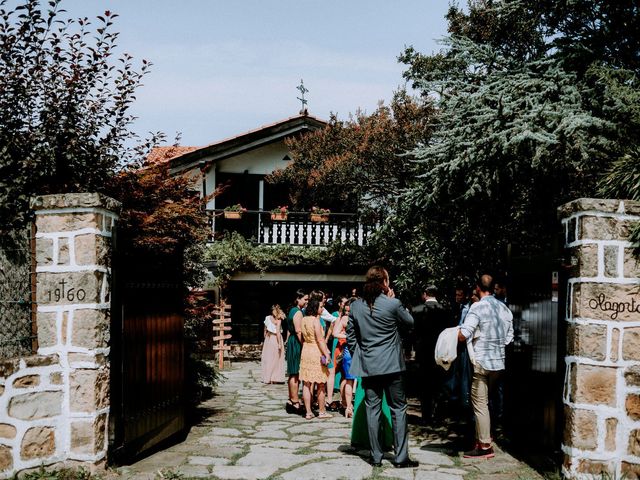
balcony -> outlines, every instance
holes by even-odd
[[[311,221],[310,212],[289,212],[286,220],[272,220],[270,211],[254,210],[244,211],[240,219],[225,219],[223,210],[207,210],[211,229],[211,242],[228,232],[238,232],[246,238],[259,244],[272,245],[325,246],[335,241],[344,242],[350,242],[362,246],[366,244],[371,234],[377,227],[376,223],[363,224],[359,220],[357,215],[352,213],[330,213],[324,221],[318,222]]]

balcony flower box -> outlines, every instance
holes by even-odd
[[[271,220],[274,221],[286,221],[288,217],[288,207],[286,206],[281,206],[283,207],[278,207],[272,210],[271,211]]]
[[[310,214],[310,220],[313,222],[328,222],[330,213],[331,210],[317,207],[312,207]]]
[[[236,204],[225,208],[223,212],[225,219],[241,219],[244,212],[246,212],[246,208],[239,204]]]
[[[286,221],[288,218],[288,214],[286,213],[271,213],[271,220],[274,221]]]
[[[311,214],[309,219],[313,222],[328,222],[329,218],[329,214]]]

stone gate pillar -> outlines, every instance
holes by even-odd
[[[631,201],[580,199],[564,205],[559,210],[565,233],[565,247],[571,263],[567,289],[567,350],[565,383],[563,399],[565,405],[564,456],[563,472],[567,477],[575,479],[599,478],[600,473],[606,472],[614,478],[639,478],[640,473],[640,266],[632,256],[632,245],[629,240],[631,226],[640,221],[640,203]]]
[[[112,199],[96,193],[83,193],[40,196],[31,203],[36,215],[37,308],[38,354],[59,356],[61,394],[60,417],[56,424],[54,457],[97,464],[106,459],[109,404],[109,314],[110,306],[109,273],[111,232],[119,209],[119,203]]]

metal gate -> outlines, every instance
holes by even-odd
[[[145,259],[126,257],[118,248],[121,241],[116,232],[114,242],[115,250],[113,268],[111,375],[111,415],[110,456],[116,462],[123,462],[137,456],[170,437],[183,431],[185,427],[184,370],[184,329],[182,293],[178,266],[179,262],[166,259]]]
[[[504,398],[505,428],[509,439],[527,449],[550,454],[559,451],[563,425],[562,394],[564,377],[565,325],[562,314],[565,300],[564,285],[564,273],[556,259],[550,255],[511,259],[508,277],[508,304],[514,315],[514,344],[508,348]]]
[[[11,358],[32,354],[37,351],[36,310],[35,241],[35,224],[22,230],[6,234],[0,240],[0,359]]]

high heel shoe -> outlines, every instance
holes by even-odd
[[[301,407],[299,402],[298,402],[294,404],[291,400],[288,400],[285,406],[285,409],[288,414],[300,414],[300,411]]]
[[[353,408],[351,407],[349,407],[345,409],[345,414],[344,412],[345,418],[352,418],[353,416]]]

